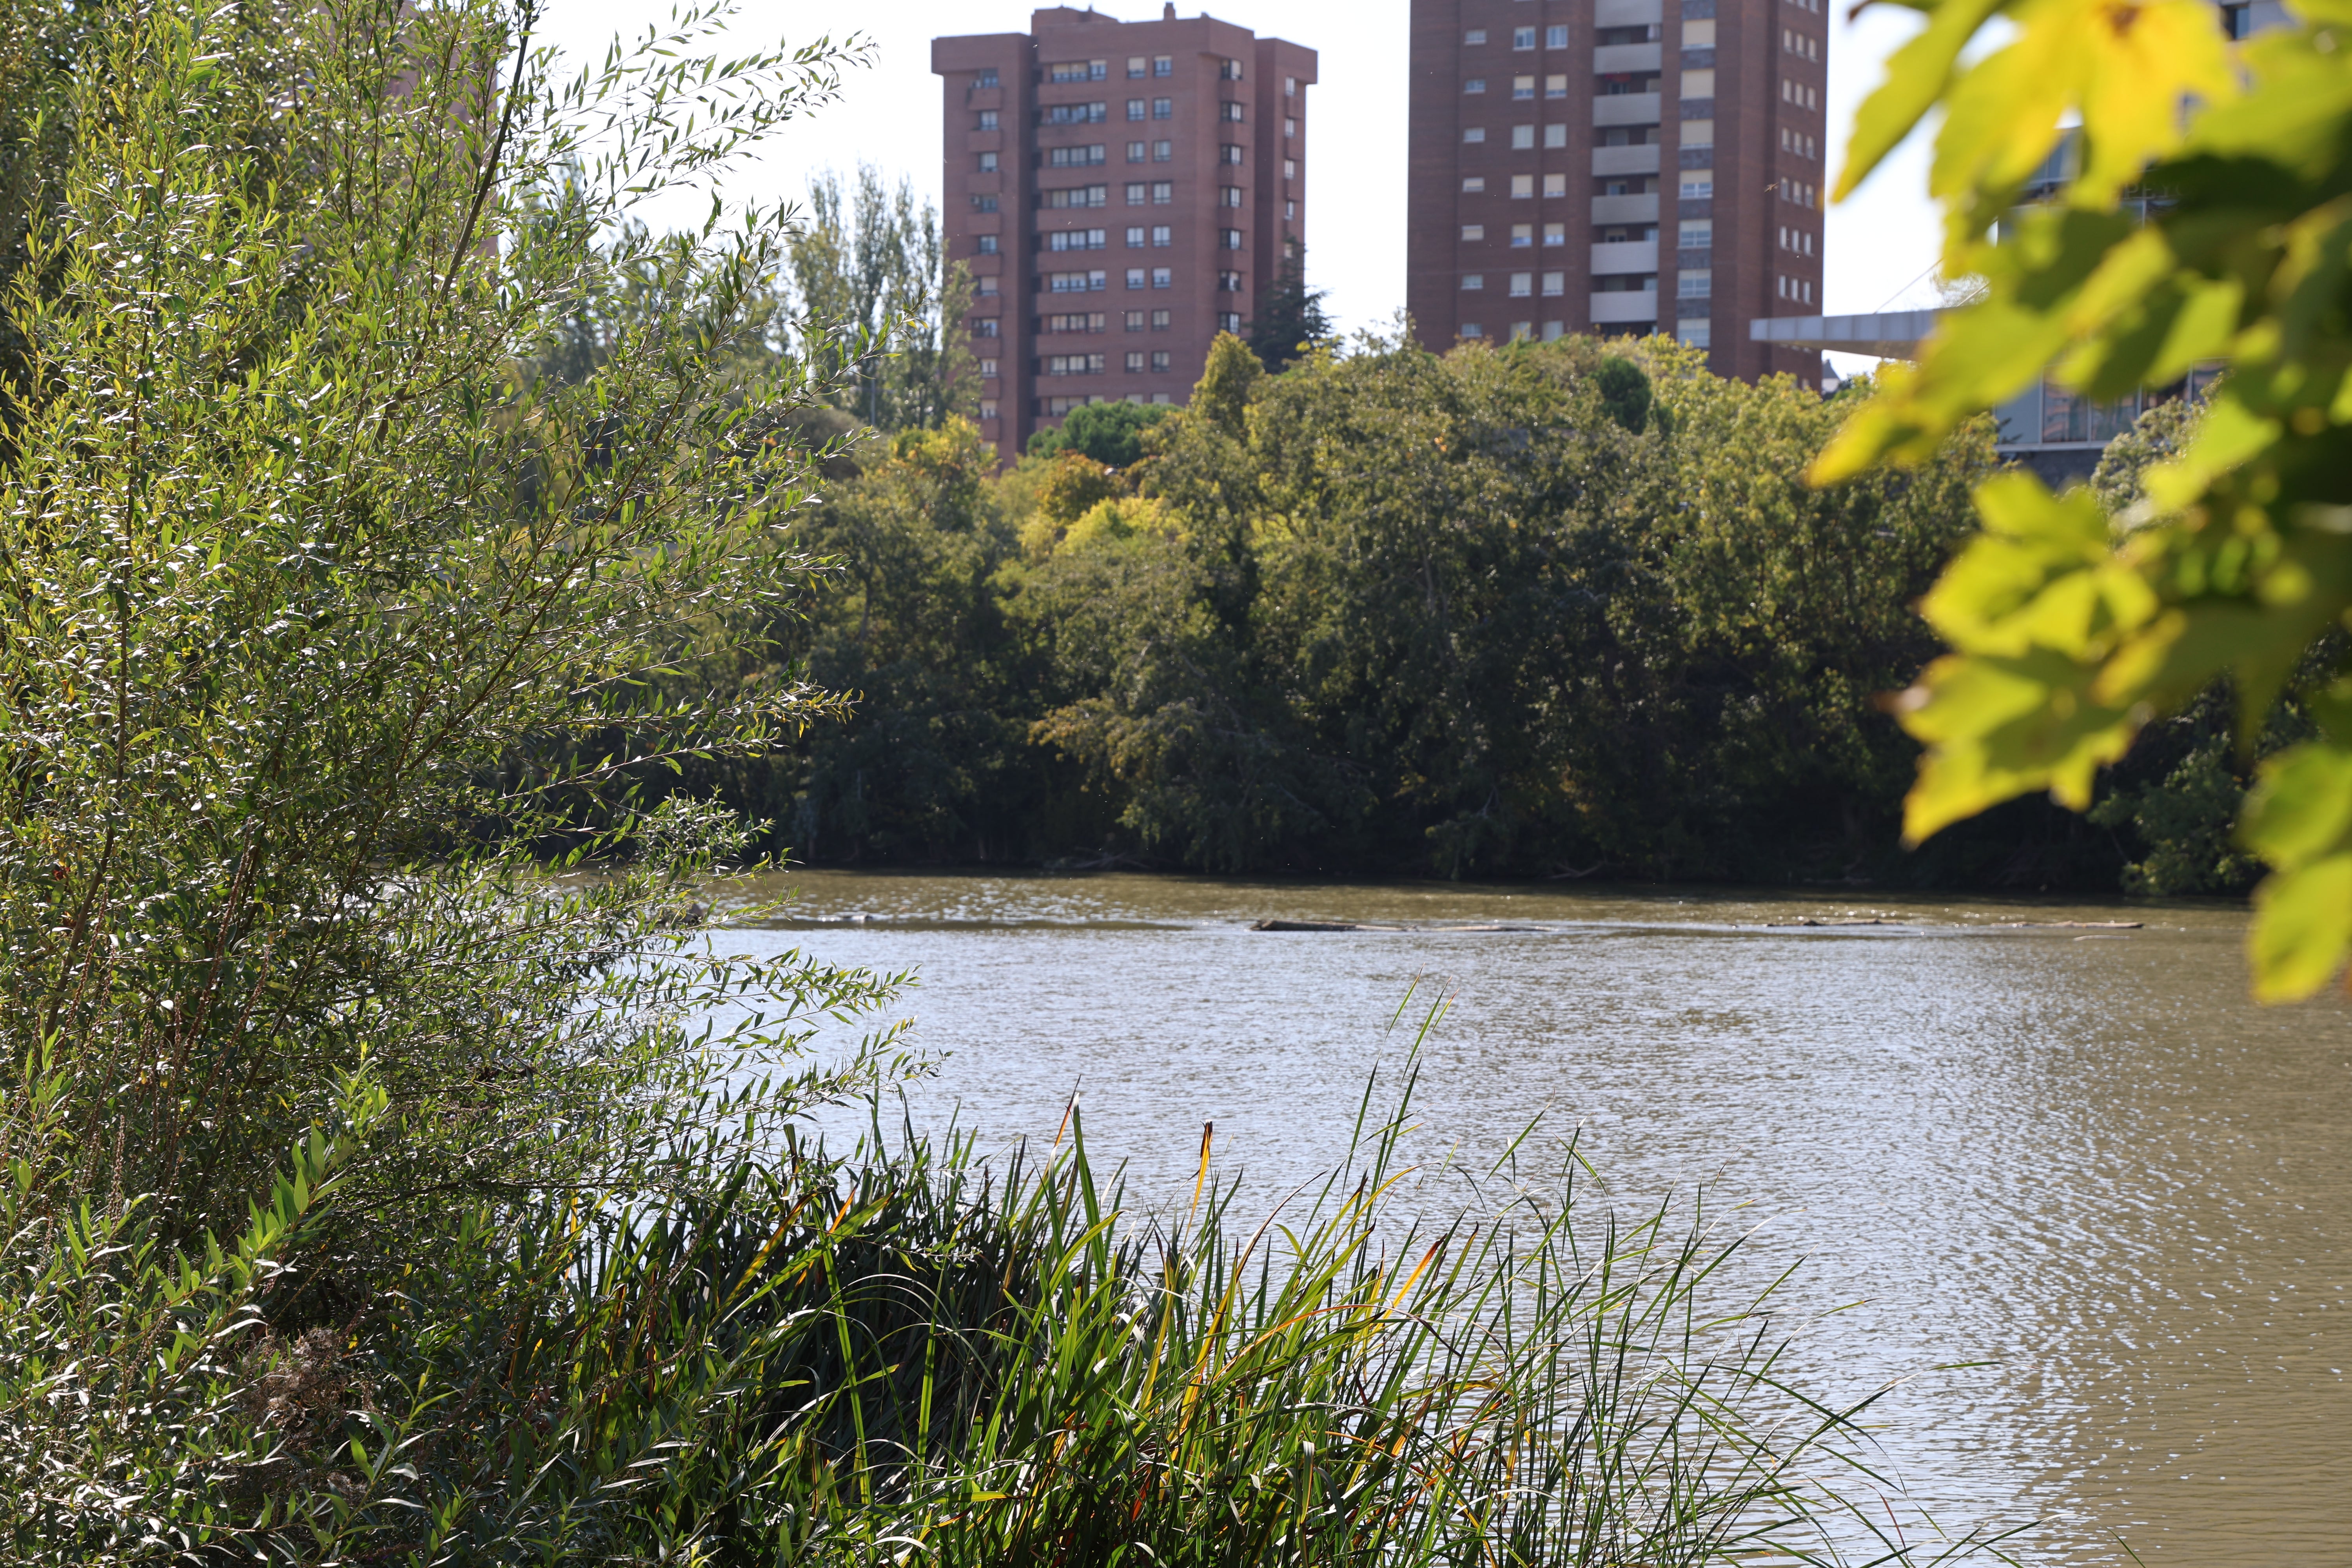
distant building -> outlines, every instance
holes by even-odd
[[[1083,404],[1125,399],[1162,405],[1185,401],[1217,331],[1244,331],[1261,290],[1304,244],[1308,87],[1317,80],[1315,51],[1202,16],[1180,20],[1170,4],[1157,21],[1121,22],[1087,8],[1034,10],[1029,32],[935,38],[931,67],[944,86],[944,227],[952,256],[969,265],[979,289],[969,325],[982,375],[982,429],[1010,459],[1034,432]]]
[[[1814,383],[1823,372],[1819,355],[1748,335],[1751,318],[1816,313],[1821,309],[1829,0],[1412,0],[1407,303],[1423,342],[1439,350],[1459,340],[1664,331],[1706,350],[1716,372],[1745,377],[1786,371]]]

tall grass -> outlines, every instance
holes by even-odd
[[[802,1146],[707,1141],[629,1193],[574,1194],[453,1213],[395,1278],[337,1278],[328,1220],[382,1094],[352,1081],[337,1129],[306,1141],[246,1234],[184,1258],[158,1248],[133,1205],[34,1212],[21,1174],[0,1195],[0,1540],[18,1561],[934,1563],[943,1564],[1643,1564],[1853,1561],[1937,1561],[1979,1542],[1896,1547],[1843,1494],[1880,1499],[1857,1417],[1794,1387],[1780,1367],[1786,1334],[1772,1295],[1743,1300],[1725,1284],[1740,1243],[1668,1206],[1622,1220],[1597,1202],[1572,1153],[1530,1181],[1523,1151],[1486,1174],[1509,1195],[1440,1224],[1409,1218],[1415,1172],[1401,1160],[1411,1070],[1384,1117],[1369,1085],[1349,1161],[1265,1216],[1239,1216],[1205,1131],[1193,1189],[1178,1213],[1152,1218],[1093,1168],[1077,1112],[1048,1150],[983,1160],[972,1137],[871,1136],[845,1162]],[[11,1170],[37,1162],[37,1118],[12,1121]]]

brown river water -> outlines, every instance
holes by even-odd
[[[792,917],[722,935],[727,951],[782,951],[921,976],[896,1011],[945,1062],[908,1095],[918,1125],[976,1127],[986,1142],[1052,1134],[1076,1088],[1097,1165],[1126,1161],[1138,1194],[1181,1194],[1206,1121],[1255,1194],[1288,1187],[1339,1158],[1367,1073],[1403,1057],[1413,1030],[1391,1023],[1410,989],[1452,1001],[1424,1050],[1415,1110],[1425,1147],[1489,1152],[1546,1112],[1629,1204],[1695,1190],[1743,1205],[1761,1257],[1805,1261],[1794,1289],[1811,1306],[1853,1305],[1805,1329],[1807,1374],[1847,1397],[1902,1379],[1874,1415],[1886,1466],[1947,1526],[2040,1521],[2009,1547],[2029,1563],[2352,1566],[2352,1008],[2342,998],[2265,1010],[2245,1000],[2239,907],[1412,884],[1327,885],[1133,876],[902,875],[810,871],[788,876]],[[1395,931],[1253,931],[1265,918],[1407,927]]]

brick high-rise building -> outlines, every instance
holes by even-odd
[[[1785,370],[1810,381],[1821,375],[1820,354],[1748,338],[1750,319],[1820,312],[1828,32],[1823,0],[1412,0],[1411,47],[1408,306],[1423,343],[1441,350],[1460,338],[1664,331],[1707,349],[1715,371],[1748,378]]]
[[[969,264],[979,289],[970,323],[982,374],[982,429],[1009,460],[1035,429],[1085,403],[1126,399],[1163,405],[1185,400],[1217,330],[1242,330],[1261,290],[1304,242],[1307,89],[1316,79],[1316,52],[1205,16],[1180,19],[1170,4],[1158,21],[1127,22],[1070,6],[1034,10],[1029,32],[934,39],[931,69],[944,80],[944,226],[952,256]]]

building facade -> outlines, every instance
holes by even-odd
[[[1422,342],[1440,351],[1459,340],[1664,331],[1707,350],[1715,372],[1749,378],[1783,371],[1812,382],[1822,374],[1819,354],[1748,335],[1750,319],[1821,312],[1826,142],[1827,0],[1412,0],[1411,28],[1408,306]]]
[[[969,266],[977,289],[969,326],[982,376],[982,430],[1010,460],[1034,434],[1083,404],[1120,400],[1178,405],[1189,395],[1217,331],[1244,331],[1259,294],[1304,244],[1307,89],[1316,81],[1316,52],[1205,16],[1179,19],[1171,3],[1156,21],[1123,22],[1090,10],[1059,7],[1034,11],[1029,32],[935,38],[931,64],[944,89],[944,230],[950,254]]]

